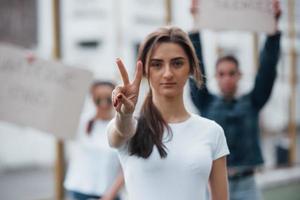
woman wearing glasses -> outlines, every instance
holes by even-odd
[[[76,200],[98,199],[105,200],[112,200],[119,199],[117,196],[119,190],[123,184],[123,176],[120,169],[120,166],[116,151],[110,148],[107,141],[107,137],[105,132],[107,124],[112,118],[114,114],[111,99],[111,94],[115,86],[110,82],[97,81],[92,86],[90,91],[96,108],[96,112],[94,117],[80,127],[75,148],[72,152],[69,166],[64,185],[66,189],[70,192],[71,196]]]

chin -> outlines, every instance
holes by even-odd
[[[181,94],[176,91],[165,91],[161,93],[160,92],[161,96],[163,96],[167,98],[172,98],[176,97],[180,95]]]

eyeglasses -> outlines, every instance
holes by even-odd
[[[112,105],[112,102],[111,97],[108,97],[104,98],[95,98],[95,100],[94,100],[96,105],[98,106],[104,103],[109,104],[107,105]]]

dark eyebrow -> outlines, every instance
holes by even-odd
[[[156,58],[152,59],[151,58],[150,62],[154,62],[152,61],[157,62],[163,62],[163,60],[161,59],[154,59]]]
[[[177,58],[172,58],[171,61],[184,60],[186,58],[182,57],[175,57]]]
[[[176,58],[172,58],[171,61],[183,60],[186,58],[182,57],[174,57]],[[154,61],[159,62],[163,62],[163,60],[162,59],[158,59],[154,58],[150,60],[151,62]]]

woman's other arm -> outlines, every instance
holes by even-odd
[[[227,200],[229,199],[228,186],[227,168],[226,165],[226,156],[224,156],[220,158],[213,161],[213,163],[211,173],[209,178],[210,180],[210,184],[211,194],[212,200]]]

